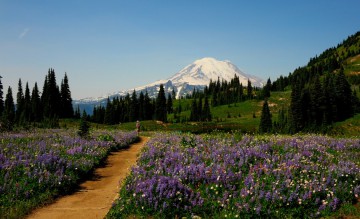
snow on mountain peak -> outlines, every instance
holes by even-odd
[[[249,78],[253,85],[260,87],[262,86],[262,80],[253,76],[244,73],[228,60],[224,61],[219,61],[214,58],[210,57],[204,57],[206,58],[199,59],[195,61],[191,64],[187,66],[170,78],[168,79],[175,85],[184,83],[188,83],[190,85],[208,85],[210,80],[215,81],[219,78],[224,80],[229,81],[234,78],[236,74],[239,78],[240,82],[246,85]]]

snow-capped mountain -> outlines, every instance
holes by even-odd
[[[90,104],[92,105],[105,104],[107,97],[113,98],[117,96],[124,96],[128,93],[132,93],[134,89],[138,93],[147,91],[150,97],[156,97],[159,90],[160,84],[164,85],[165,92],[171,93],[173,89],[175,91],[177,97],[185,96],[187,94],[191,94],[194,88],[201,90],[209,84],[210,80],[215,81],[219,79],[229,81],[236,75],[239,77],[240,82],[245,86],[247,85],[247,81],[250,80],[253,86],[259,87],[263,87],[263,80],[257,77],[243,73],[240,69],[229,61],[220,61],[210,57],[206,57],[198,60],[187,66],[168,79],[156,81],[150,84],[129,90],[117,92],[106,96],[95,98],[87,98],[79,100],[75,100],[73,104],[77,105]]]
[[[177,88],[178,96],[182,95],[181,89],[183,85],[201,86],[205,86],[209,84],[210,80],[217,81],[219,77],[221,81],[222,80],[231,81],[236,74],[238,76],[240,81],[243,85],[247,85],[248,78],[250,80],[253,86],[260,87],[263,85],[262,80],[254,76],[248,75],[239,70],[239,68],[227,60],[223,61],[219,61],[213,58],[208,57],[197,60],[193,63],[187,66],[177,73],[172,77],[168,79]]]

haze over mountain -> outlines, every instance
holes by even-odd
[[[118,96],[124,96],[128,93],[132,93],[134,89],[138,93],[147,91],[150,97],[156,97],[161,83],[164,85],[165,92],[171,93],[173,89],[176,93],[176,96],[179,97],[191,94],[194,88],[201,90],[209,84],[210,80],[215,81],[219,79],[229,81],[237,75],[240,81],[245,87],[250,79],[252,86],[263,87],[263,80],[255,76],[250,75],[243,72],[235,65],[228,61],[220,61],[210,57],[206,57],[195,61],[178,72],[171,77],[165,80],[159,80],[147,85],[128,90],[116,92],[105,96],[95,98],[91,97],[73,101],[75,105],[81,105],[87,104],[96,105],[105,103],[108,97],[111,99]]]

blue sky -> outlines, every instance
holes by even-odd
[[[273,80],[282,75],[286,75],[299,66],[305,65],[310,58],[330,47],[335,46],[348,36],[360,30],[360,1],[356,0],[343,1],[339,0],[265,1],[217,0],[159,0],[79,1],[75,0],[67,1],[35,1],[0,0],[0,71],[5,94],[8,86],[12,86],[14,97],[16,96],[18,78],[22,79],[24,85],[28,81],[31,89],[36,80],[41,90],[46,72],[50,67],[55,69],[58,84],[67,71],[73,99],[98,96],[147,84],[159,79],[166,79],[197,59],[205,57],[213,57],[220,60],[229,60],[239,67],[242,71],[265,79],[269,77]]]

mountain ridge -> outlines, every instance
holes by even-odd
[[[74,100],[74,104],[77,105],[86,103],[91,104],[100,104],[107,100],[108,96],[111,99],[118,96],[124,96],[135,91],[138,93],[147,91],[149,96],[153,98],[156,97],[160,84],[163,84],[166,93],[170,93],[174,88],[177,98],[191,93],[195,89],[202,90],[209,84],[210,80],[215,81],[219,79],[229,81],[236,75],[239,77],[240,82],[247,86],[247,80],[250,80],[253,86],[262,87],[264,83],[263,80],[258,77],[243,73],[238,67],[227,60],[221,61],[211,57],[206,57],[194,61],[194,62],[186,66],[178,72],[168,79],[156,81],[146,85],[127,90],[115,92],[106,96],[103,96],[95,98],[91,97],[78,100]]]
[[[249,79],[254,87],[262,87],[264,83],[263,80],[255,76],[243,73],[238,67],[227,60],[225,61],[220,61],[210,57],[204,57],[206,58],[199,59],[188,65],[172,76],[167,79],[156,81],[146,85],[127,90],[115,92],[114,93],[95,98],[86,98],[78,100],[73,100],[73,104],[74,108],[79,107],[80,111],[85,110],[88,114],[92,114],[94,107],[100,105],[105,106],[109,97],[110,101],[111,100],[117,97],[123,97],[135,91],[138,95],[142,92],[147,92],[150,98],[156,98],[162,84],[164,88],[166,96],[174,90],[177,98],[192,94],[193,90],[202,90],[209,85],[210,81],[224,80],[229,81],[236,75],[244,86],[246,86]]]

